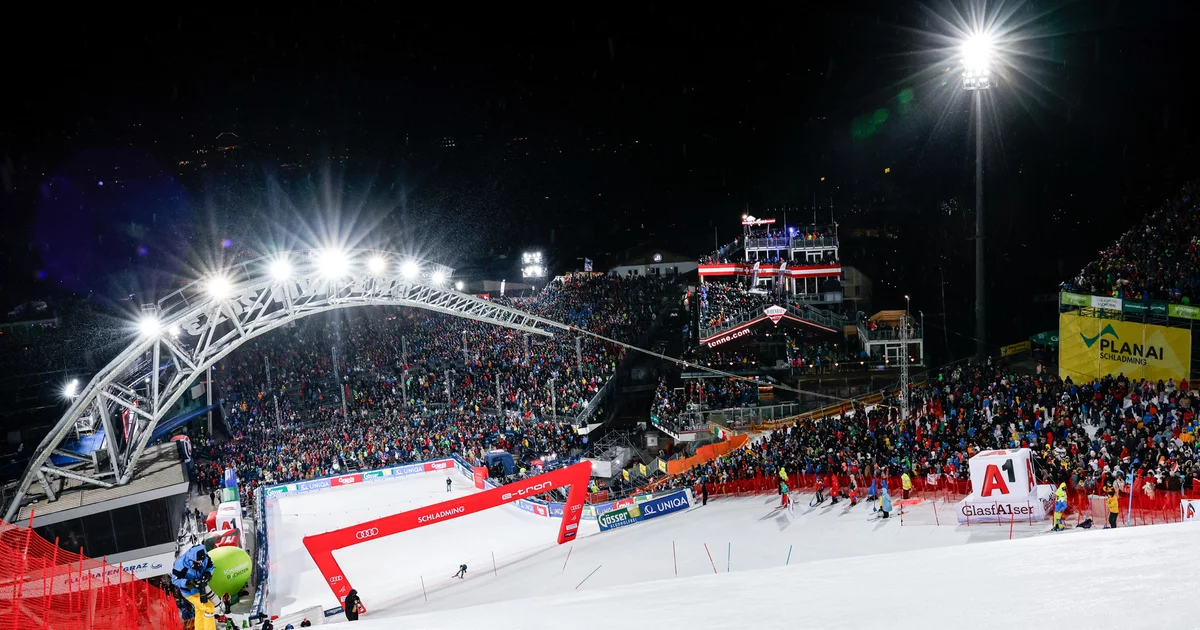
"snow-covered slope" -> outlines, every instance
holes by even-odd
[[[590,580],[576,592],[573,577],[564,593],[398,617],[372,614],[350,627],[359,630],[403,628],[594,628],[614,624],[696,629],[701,628],[921,628],[1187,628],[1200,626],[1191,600],[1200,585],[1200,528],[1188,523],[1101,531],[1093,530],[1029,536],[1024,539],[825,560],[784,567],[665,579],[601,588]],[[615,561],[600,569],[619,576],[638,573],[638,564]],[[539,590],[546,575],[530,579],[530,591]],[[526,582],[524,574],[507,577],[514,582]],[[636,526],[625,530],[630,538],[638,536]],[[746,536],[736,529],[729,536]]]

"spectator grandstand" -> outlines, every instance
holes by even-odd
[[[1113,245],[1099,252],[1099,257],[1085,266],[1072,282],[1066,285],[1069,290],[1133,300],[1161,300],[1189,305],[1200,287],[1200,254],[1197,250],[1200,239],[1200,200],[1196,196],[1197,182],[1191,182],[1182,187],[1179,196],[1166,202],[1162,206],[1146,215],[1141,222],[1120,236]]]
[[[506,449],[519,461],[567,459],[585,444],[572,422],[614,373],[624,350],[584,335],[580,343],[582,366],[577,363],[575,339],[564,335],[552,339],[530,338],[527,345],[519,332],[448,315],[417,310],[386,311],[353,312],[354,321],[346,325],[338,314],[311,317],[243,346],[219,365],[216,378],[225,399],[231,438],[226,441],[209,440],[197,448],[209,462],[199,472],[203,484],[215,486],[226,466],[235,467],[246,498],[257,486],[456,454],[475,462],[491,449]],[[672,285],[644,277],[622,278],[596,275],[557,280],[539,295],[519,301],[513,306],[616,339],[634,341],[648,329]]]

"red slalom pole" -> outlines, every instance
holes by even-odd
[[[1012,539],[1013,533],[1013,525],[1015,520],[1015,516],[1011,511],[1010,513],[1010,540]]]
[[[675,541],[672,541],[673,562],[674,564],[674,572],[676,576],[678,575],[677,562],[677,558]]]
[[[717,571],[715,567],[715,563],[712,558],[710,550],[708,548],[706,542],[704,545],[707,553],[710,559],[710,563],[712,566],[715,575]]]

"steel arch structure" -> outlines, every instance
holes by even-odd
[[[341,308],[375,305],[423,308],[545,336],[569,326],[440,286],[448,283],[448,268],[426,264],[423,268],[397,254],[364,250],[340,251],[331,265],[326,251],[307,250],[253,260],[189,285],[144,308],[141,330],[130,345],[90,380],[34,453],[3,518],[11,523],[32,485],[37,480],[49,501],[57,500],[51,481],[62,477],[102,488],[126,484],[135,476],[137,464],[155,428],[193,382],[211,366],[245,342],[302,317]],[[76,426],[104,426],[104,449],[89,459],[58,449]],[[76,461],[66,466],[51,465],[52,454]],[[118,440],[116,419],[123,416],[130,420],[121,424],[126,440]]]

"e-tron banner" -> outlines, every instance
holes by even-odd
[[[1132,379],[1164,380],[1190,378],[1191,330],[1062,313],[1060,319],[1059,373],[1062,378],[1071,377],[1076,383],[1083,379],[1093,379],[1108,375],[1124,374]]]
[[[333,551],[424,526],[438,523],[513,502],[528,503],[524,500],[560,487],[570,486],[557,540],[560,545],[575,539],[583,510],[583,505],[591,472],[591,462],[584,461],[576,464],[517,482],[350,526],[340,529],[305,537],[302,541],[340,605],[352,588],[346,575],[333,556]],[[542,504],[540,512],[533,510],[541,516],[548,516],[548,509]]]

